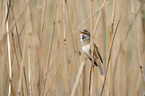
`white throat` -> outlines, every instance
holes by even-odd
[[[90,44],[85,44],[87,45],[82,46],[82,50],[86,55],[87,53],[88,57],[91,57],[91,50],[90,52],[91,48]]]

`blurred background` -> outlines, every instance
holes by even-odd
[[[111,25],[113,26],[112,37],[113,38],[115,31],[117,32],[114,41],[111,54],[111,58],[109,64],[109,68],[107,72],[107,75],[103,92],[103,96],[142,96],[145,94],[144,87],[144,78],[142,75],[139,64],[139,60],[142,65],[144,73],[145,55],[145,13],[144,0],[133,0],[134,15],[131,11],[131,0],[0,0],[0,70],[0,96],[7,96],[9,93],[9,86],[11,85],[10,92],[11,96],[70,96],[72,92],[74,85],[76,81],[77,74],[79,73],[81,64],[85,63],[75,91],[74,96],[88,96],[90,92],[89,91],[89,84],[91,64],[92,64],[82,51],[79,33],[80,30],[86,29],[90,30],[96,28],[95,33],[93,36],[93,42],[95,42],[98,47],[104,62],[103,65],[105,73],[106,72],[109,55],[110,47],[110,43],[113,39],[110,39]],[[94,79],[93,88],[94,92],[90,95],[96,96],[100,95],[102,88],[103,82],[100,75],[97,67],[94,67]],[[135,17],[134,26],[133,25],[133,14]],[[133,28],[135,29],[137,34],[135,36]],[[112,17],[112,12],[114,12],[113,20]],[[136,45],[135,40],[138,40]],[[90,21],[92,26],[90,27]],[[138,47],[138,53],[136,52]],[[98,21],[98,24],[95,23]]]

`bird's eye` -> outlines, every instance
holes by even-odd
[[[86,39],[86,36],[82,35],[82,39]]]

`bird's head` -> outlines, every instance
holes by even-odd
[[[80,38],[83,45],[91,43],[90,42],[90,32],[86,29],[82,29],[84,30],[80,31]]]

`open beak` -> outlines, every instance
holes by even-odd
[[[82,31],[80,31],[80,34],[84,34],[84,32]]]

